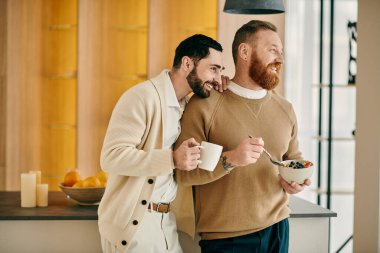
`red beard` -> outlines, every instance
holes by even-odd
[[[252,58],[251,63],[249,69],[249,75],[252,79],[254,81],[258,84],[264,89],[271,90],[275,88],[278,85],[279,81],[279,74],[275,73],[273,73],[271,69],[272,67],[276,67],[278,71],[281,69],[281,63],[271,63],[266,66],[259,60],[257,55],[254,51],[254,53],[252,53]]]

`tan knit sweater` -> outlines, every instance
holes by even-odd
[[[289,216],[288,197],[280,185],[277,167],[270,163],[268,157],[262,156],[256,163],[243,167],[237,167],[227,175],[219,162],[214,172],[198,169],[188,172],[180,171],[176,172],[177,181],[184,186],[196,185],[196,206],[195,211],[197,232],[201,233],[202,239],[211,239],[224,238],[247,234],[263,229]],[[182,131],[177,143],[179,144],[190,137],[194,137],[199,142],[205,140],[222,145],[225,151],[233,149],[245,138],[249,135],[263,138],[266,147],[276,159],[297,159],[302,158],[298,148],[296,116],[290,103],[273,91],[269,91],[263,99],[247,99],[239,96],[228,90],[223,93],[213,92],[209,99],[203,99],[193,96],[186,109],[181,121]]]

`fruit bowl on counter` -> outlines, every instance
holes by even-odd
[[[65,174],[63,182],[59,184],[59,188],[66,194],[67,198],[71,199],[77,202],[81,205],[98,205],[104,193],[107,180],[107,175],[104,171],[100,171],[94,176],[90,176],[83,180],[77,170],[70,170]]]
[[[99,204],[100,201],[104,193],[105,189],[105,187],[84,187],[86,188],[70,187],[64,186],[61,184],[63,183],[59,184],[59,188],[66,194],[68,198],[75,200],[77,202],[82,205],[94,205]]]

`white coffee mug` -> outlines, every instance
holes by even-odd
[[[200,158],[198,167],[209,171],[213,171],[215,168],[220,158],[222,151],[223,147],[219,145],[213,143],[202,141],[201,143],[201,147]]]

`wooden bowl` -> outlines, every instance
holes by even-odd
[[[61,184],[59,184],[60,189],[66,194],[68,198],[75,200],[77,202],[82,205],[94,205],[99,204],[100,201],[104,193],[105,189],[104,187],[85,187],[81,188],[75,187],[69,187],[63,186],[62,182]]]

